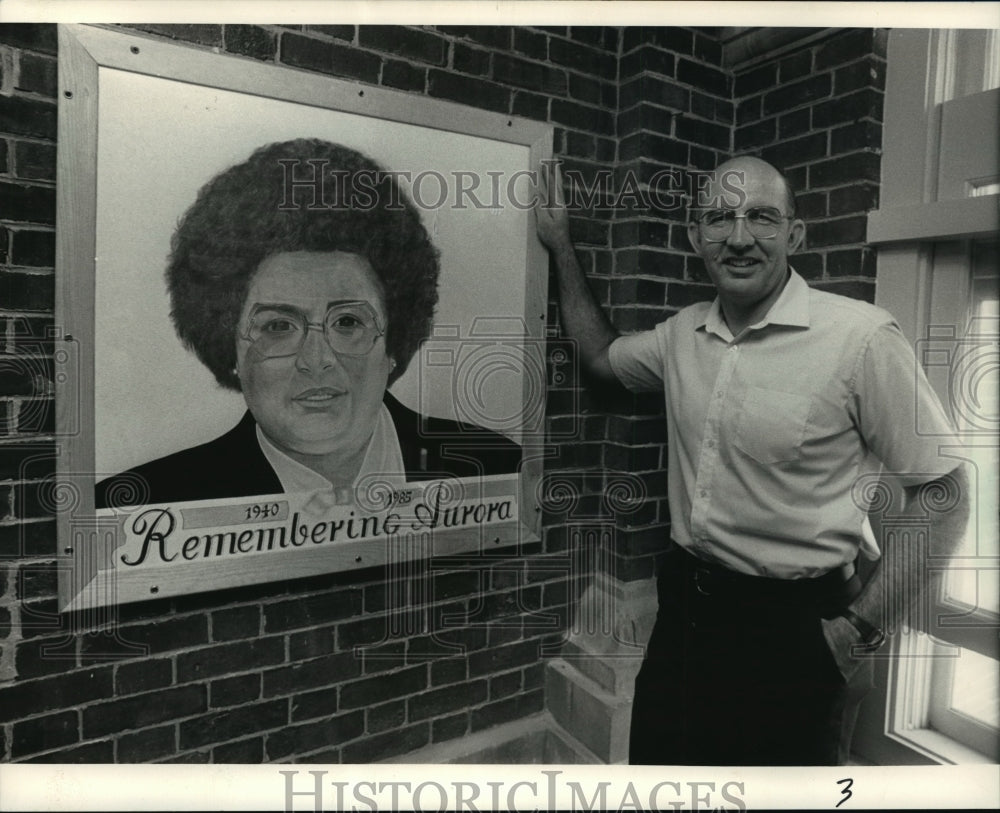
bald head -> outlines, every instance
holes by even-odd
[[[750,189],[765,194],[773,199],[774,204],[784,203],[784,215],[794,217],[796,211],[795,197],[790,184],[784,174],[770,163],[754,156],[745,155],[735,157],[726,161],[715,170],[707,190],[699,190],[697,203],[699,208],[732,207],[739,208],[746,201]]]

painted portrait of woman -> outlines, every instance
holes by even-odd
[[[517,443],[489,430],[443,418],[428,418],[398,402],[386,389],[406,370],[422,341],[430,335],[438,296],[439,256],[415,207],[390,172],[356,150],[320,139],[297,139],[261,146],[248,159],[221,172],[203,186],[173,233],[166,274],[172,324],[183,345],[199,359],[222,388],[242,393],[247,410],[236,426],[213,440],[146,462],[96,484],[96,507],[116,507],[116,486],[125,481],[144,487],[122,489],[155,503],[350,489],[367,476],[401,482],[517,472],[522,453]],[[323,174],[323,187],[337,199],[318,202],[308,189],[289,196],[287,166],[307,163]]]

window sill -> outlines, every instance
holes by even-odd
[[[973,764],[994,764],[987,756],[956,741],[936,731],[929,729],[914,729],[904,732],[888,732],[889,737],[906,746],[941,764],[952,764],[956,765]]]

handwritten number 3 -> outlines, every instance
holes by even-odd
[[[853,786],[853,779],[849,778],[837,780],[837,784],[842,784],[846,783],[846,786],[840,792],[845,796],[834,806],[838,808],[852,797],[851,787]]]

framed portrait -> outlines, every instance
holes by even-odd
[[[59,512],[60,550],[73,561],[60,582],[60,609],[79,609],[364,567],[538,539],[537,495],[544,432],[546,257],[532,227],[537,168],[551,156],[552,126],[91,26],[60,26],[57,278],[57,314],[64,369],[57,379],[60,482],[73,489],[73,509]]]

